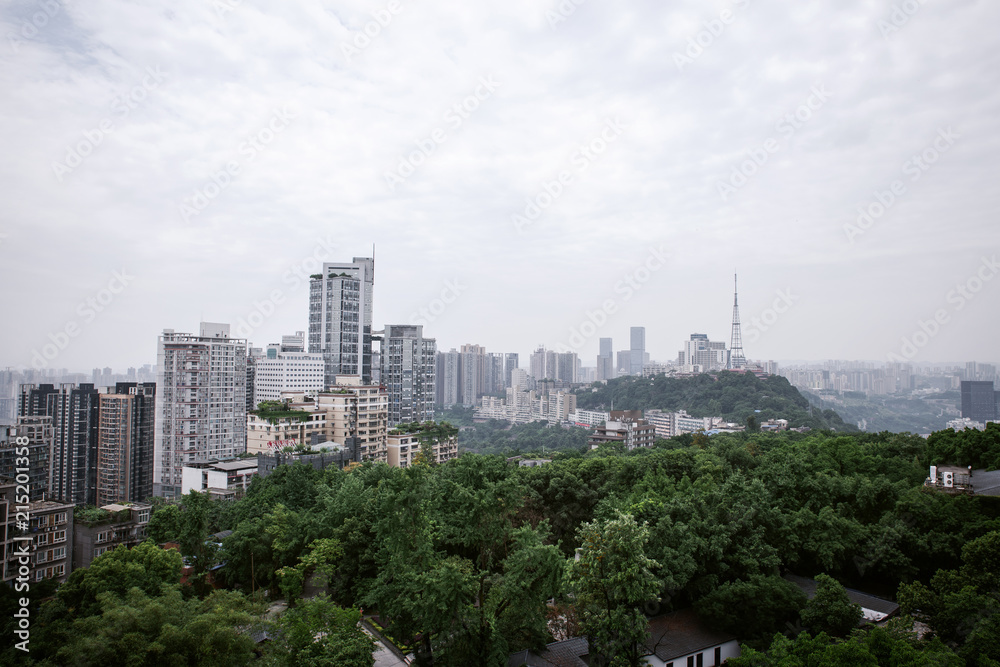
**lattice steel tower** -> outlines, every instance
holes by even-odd
[[[737,276],[734,272],[734,304],[731,342],[729,360],[727,368],[732,370],[745,368],[747,364],[742,345],[741,329],[738,306],[738,295]]]

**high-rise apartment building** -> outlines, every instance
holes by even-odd
[[[724,369],[728,366],[728,354],[725,343],[721,341],[710,341],[707,335],[695,333],[691,335],[689,340],[684,342],[684,348],[679,359],[683,361],[682,365],[688,367],[692,371],[698,370],[702,372]]]
[[[474,406],[478,400],[484,393],[486,370],[486,351],[484,347],[474,344],[465,344],[461,346],[460,389],[460,402],[467,407]]]
[[[645,363],[645,327],[630,327],[630,366],[629,373],[632,375],[642,375],[643,367]]]
[[[97,462],[97,506],[115,503],[143,501],[153,495],[153,464],[155,433],[156,383],[130,383],[120,382],[115,385],[114,393],[101,395],[99,403],[98,451]]]
[[[50,465],[53,456],[54,442],[53,419],[48,416],[34,416],[32,417],[18,417],[16,425],[0,427],[0,477],[14,480],[27,468],[29,500],[33,502],[49,497]]]
[[[324,263],[322,273],[311,276],[310,289],[309,332],[308,345],[309,353],[323,353],[326,364],[325,387],[335,385],[337,375],[359,376],[364,383],[372,382],[372,319],[374,268],[374,258],[356,258],[350,263]]]
[[[454,349],[447,352],[441,352],[437,354],[436,392],[436,403],[439,407],[448,408],[461,403],[460,379],[461,361],[461,353]]]
[[[962,417],[977,422],[985,422],[997,419],[997,398],[993,381],[972,381],[962,380],[961,385],[961,403]]]
[[[599,353],[597,358],[596,373],[596,379],[600,381],[612,379],[616,377],[614,360],[613,345],[612,338],[600,338],[599,343]]]
[[[188,463],[231,458],[244,451],[246,444],[246,382],[247,340],[230,338],[230,325],[201,322],[199,335],[179,333],[167,328],[158,339],[158,347],[153,492],[156,496],[177,497],[181,494],[182,468]]]
[[[513,371],[519,368],[519,357],[518,353],[506,353],[504,356],[505,359],[504,364],[504,374],[505,372],[504,388],[511,386]]]
[[[96,504],[99,405],[99,393],[92,383],[82,383],[78,385],[66,383],[56,388],[52,384],[22,385],[20,394],[19,417],[51,416],[54,437],[50,475],[49,498],[78,505]]]
[[[386,325],[382,346],[380,384],[386,388],[388,395],[388,426],[392,427],[399,423],[422,422],[434,419],[436,368],[436,339],[423,337],[423,325]]]

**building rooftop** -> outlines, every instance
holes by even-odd
[[[1000,470],[989,471],[983,470],[972,470],[971,483],[975,495],[994,496],[1000,496]]]
[[[894,615],[899,611],[899,605],[891,601],[864,593],[850,588],[845,589],[850,600],[862,608],[865,620],[877,622]],[[814,579],[787,574],[783,578],[797,585],[810,600],[816,595],[817,583]]]
[[[235,471],[254,468],[257,468],[258,464],[256,458],[247,458],[247,459],[227,461],[214,463],[210,466],[218,470],[229,471]]]

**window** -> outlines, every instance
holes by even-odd
[[[695,660],[694,656],[688,656],[687,661],[687,667],[695,667]]]
[[[63,575],[65,571],[65,566],[62,564],[58,564],[60,565],[56,565],[53,569],[53,573],[55,576],[59,576]]]
[[[67,520],[67,514],[64,512],[55,514],[55,519],[54,523],[58,524],[61,523],[65,523]]]
[[[722,664],[721,655],[721,647],[716,647],[714,650],[714,663],[716,667],[718,667]]]
[[[37,552],[35,560],[36,564],[46,563],[48,559],[48,552],[44,551]]]
[[[144,510],[139,512],[138,517],[138,523],[148,523],[150,516],[150,510]]]
[[[44,570],[38,570],[36,573],[36,581],[41,581],[44,577]]]
[[[52,550],[52,560],[58,560],[66,557],[66,547],[60,547]]]
[[[697,656],[696,665],[696,667],[704,667],[703,664],[703,653],[699,653]]]
[[[56,531],[51,534],[51,543],[57,543],[62,542],[66,540],[66,533],[65,529],[60,531]]]

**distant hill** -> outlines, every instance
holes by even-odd
[[[759,421],[775,418],[788,419],[790,427],[807,426],[814,429],[826,429],[849,432],[858,431],[855,426],[844,422],[834,410],[813,407],[805,397],[782,376],[771,376],[761,379],[753,375],[722,371],[715,374],[702,374],[689,378],[671,378],[661,374],[650,378],[627,376],[576,391],[579,409],[610,411],[613,402],[615,410],[638,410],[659,409],[672,411],[683,410],[696,417],[720,416],[728,421],[744,424],[749,416],[756,415]]]

